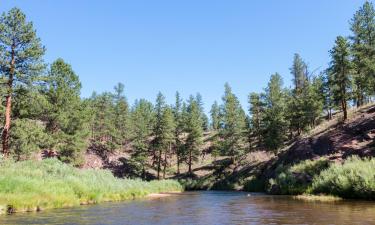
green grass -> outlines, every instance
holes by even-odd
[[[328,169],[324,171],[318,176],[314,178],[312,185],[311,192],[316,194],[323,193],[337,196],[345,198],[350,198],[375,199],[375,158],[371,158],[361,159],[357,157],[351,157],[342,164],[335,164],[331,165]]]
[[[0,211],[5,212],[12,212],[35,211],[44,209],[76,206],[82,204],[90,204],[108,201],[118,201],[143,197],[151,193],[156,193],[174,191],[182,191],[182,186],[176,181],[167,180],[146,182],[141,180],[119,179],[114,177],[110,171],[102,170],[82,170],[78,169],[54,159],[39,161],[25,161],[16,163],[8,161],[2,161],[0,165]]]

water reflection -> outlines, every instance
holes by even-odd
[[[91,206],[86,206],[69,209],[52,210],[36,213],[18,214],[0,217],[0,224],[101,224],[151,224],[155,225],[164,224],[277,224],[375,224],[375,202],[347,201],[331,203],[306,202],[282,196],[252,195],[248,197],[246,193],[236,192],[188,192],[166,198],[115,203],[108,203]]]

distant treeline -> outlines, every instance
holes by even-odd
[[[210,154],[230,156],[234,162],[248,152],[257,149],[276,151],[285,145],[287,141],[299,136],[303,132],[312,128],[324,119],[331,119],[333,112],[342,112],[342,119],[347,120],[347,107],[354,105],[358,107],[370,101],[375,89],[375,12],[372,2],[365,2],[363,6],[355,13],[350,23],[351,35],[348,37],[338,36],[330,52],[331,60],[329,68],[314,74],[299,54],[295,54],[290,71],[293,76],[293,87],[289,88],[284,87],[282,78],[278,73],[272,74],[268,84],[262,93],[250,93],[249,98],[249,108],[244,111],[229,84],[225,84],[225,90],[220,103],[216,102],[212,105],[209,117],[204,113],[202,96],[197,94],[183,100],[176,91],[176,101],[171,105],[167,104],[162,93],[158,94],[154,103],[141,98],[130,105],[124,94],[124,86],[121,82],[115,86],[113,92],[97,93],[86,99],[80,97],[81,83],[71,66],[62,59],[58,59],[48,66],[43,61],[45,49],[37,35],[32,23],[27,20],[25,15],[18,7],[3,13],[0,18],[0,69],[1,97],[0,120],[4,125],[2,129],[2,150],[4,157],[13,157],[18,160],[28,159],[33,153],[46,149],[56,152],[60,160],[77,165],[81,165],[83,153],[90,146],[103,152],[118,150],[131,152],[131,160],[139,169],[139,175],[143,176],[147,166],[153,166],[158,172],[159,179],[164,175],[171,159],[175,158],[178,164],[177,173],[181,164],[187,164],[191,173],[191,166],[199,155],[203,143],[204,131],[210,131],[213,135]]]

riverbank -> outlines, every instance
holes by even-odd
[[[297,199],[312,200],[319,200],[326,201],[337,200],[341,198],[348,199],[356,199],[375,200],[375,158],[364,158],[362,159],[357,156],[352,156],[342,162],[331,162],[326,158],[323,157],[315,160],[307,160],[291,165],[280,165],[276,168],[274,178],[267,179],[256,178],[250,181],[245,187],[244,191],[264,191],[270,194],[281,195],[298,195]]]
[[[3,161],[0,165],[0,214],[9,213],[38,211],[46,209],[71,207],[81,205],[112,201],[120,201],[146,197],[152,194],[171,192],[182,191],[182,186],[176,181],[169,180],[145,182],[140,180],[122,179],[115,178],[110,171],[102,170],[81,170],[61,162],[55,159],[48,159],[41,161],[27,161],[19,162]]]

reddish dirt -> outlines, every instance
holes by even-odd
[[[357,155],[361,157],[371,157],[375,156],[375,147],[374,143],[375,131],[375,106],[373,105],[361,109],[353,113],[352,117],[345,122],[334,123],[333,125],[327,127],[318,133],[315,134],[308,137],[301,138],[293,143],[290,147],[279,153],[278,157],[268,162],[265,168],[265,176],[272,176],[272,172],[278,165],[283,164],[285,165],[308,159],[316,159],[323,156],[328,158],[330,160],[340,162],[352,155]]]

